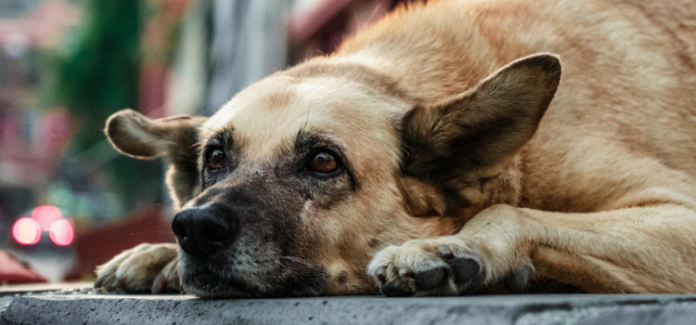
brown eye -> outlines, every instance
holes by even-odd
[[[225,161],[226,161],[224,152],[222,150],[216,149],[211,151],[210,151],[207,156],[207,164],[209,168],[217,170],[222,169],[225,165]]]
[[[331,154],[324,152],[320,152],[313,157],[308,163],[309,169],[315,172],[324,174],[333,172],[337,167],[337,163],[335,159]]]

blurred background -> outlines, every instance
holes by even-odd
[[[209,116],[242,89],[265,76],[314,56],[331,53],[345,36],[374,21],[407,0],[0,0],[0,284],[94,280],[94,267],[140,242],[174,242],[170,227],[172,211],[163,180],[165,167],[162,161],[141,161],[119,155],[108,143],[102,131],[107,117],[120,109],[131,108],[153,118],[182,114]]]

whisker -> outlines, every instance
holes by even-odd
[[[305,265],[306,266],[312,267],[312,264],[300,258],[291,256],[281,256],[280,258],[291,260]]]
[[[134,235],[151,234],[157,234],[155,233],[164,234],[169,234],[174,235],[173,231],[146,231],[142,232],[138,232],[128,234],[130,235]]]
[[[308,108],[307,117],[304,125],[302,129],[305,130],[306,130],[306,128],[308,121],[311,110],[311,106],[308,106]]]

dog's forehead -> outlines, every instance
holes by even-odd
[[[293,145],[299,131],[326,136],[349,151],[361,151],[361,148],[369,147],[376,150],[395,149],[399,148],[396,125],[404,111],[403,104],[373,90],[366,85],[335,77],[317,78],[299,78],[280,75],[268,78],[244,90],[212,117],[204,127],[210,134],[225,130],[233,130],[232,135],[235,146],[254,149],[244,151],[258,157],[270,157]]]

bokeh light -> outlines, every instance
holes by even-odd
[[[12,231],[13,237],[17,242],[23,245],[31,245],[35,244],[40,241],[41,235],[41,228],[39,224],[36,220],[29,218],[25,217],[19,219],[14,223]]]
[[[32,213],[31,218],[37,221],[43,231],[48,231],[51,227],[54,222],[58,220],[62,219],[62,213],[57,207],[48,205],[39,206],[34,209]]]
[[[66,246],[71,244],[74,238],[74,230],[70,222],[65,219],[55,221],[50,228],[50,237],[53,242],[54,243],[59,246]]]

